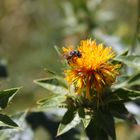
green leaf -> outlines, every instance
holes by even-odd
[[[59,47],[55,45],[54,48],[58,55],[61,56],[62,56],[62,55],[61,51]]]
[[[80,118],[85,118],[85,111],[83,107],[79,107],[81,108],[78,108],[78,113]]]
[[[118,118],[121,119],[128,121],[132,123],[136,124],[136,121],[133,115],[130,113],[128,111],[124,105],[124,104],[117,102],[119,103],[112,103],[108,105],[109,108],[113,116]]]
[[[119,56],[115,58],[114,59],[114,60],[122,62],[127,65],[134,68],[139,69],[140,69],[140,55],[130,55],[126,56],[120,55],[122,56]]]
[[[96,124],[94,120],[91,120],[87,128],[86,129],[86,133],[88,136],[90,140],[94,139],[95,140],[109,140],[108,135],[101,127],[100,129],[100,126]]]
[[[44,69],[48,74],[55,75],[56,75],[56,73],[46,68]]]
[[[125,88],[120,88],[115,91],[113,92],[116,94],[121,98],[124,99],[130,99],[128,98],[133,99],[137,99],[135,98],[140,97],[140,91],[133,90]]]
[[[59,136],[65,133],[76,126],[81,122],[81,120],[78,115],[78,113],[77,113],[72,121],[68,124],[66,124],[66,125],[61,123],[58,128],[57,135],[58,136]]]
[[[4,123],[5,124],[7,124],[5,125],[4,125],[0,123],[0,127],[5,126],[6,126],[9,125],[7,126],[18,127],[18,126],[15,122],[11,120],[11,118],[6,115],[0,114],[0,121]]]
[[[107,97],[103,99],[103,102],[105,106],[105,104],[108,104],[112,102],[120,101],[121,99],[116,94],[108,95]],[[110,93],[111,94],[111,93]]]
[[[133,86],[140,85],[140,71],[137,72],[132,75],[131,75],[125,79],[124,78],[123,82],[120,83],[113,86],[112,87],[116,89],[118,88],[129,87]]]
[[[79,107],[81,108],[78,108],[78,113],[80,118],[85,118],[85,111],[83,107]]]
[[[45,110],[58,107],[62,104],[61,103],[65,101],[65,96],[60,95],[56,94],[51,94],[53,95],[50,95],[46,98],[42,100],[38,101],[39,107],[38,109],[41,110]]]
[[[129,86],[140,85],[140,72],[137,72],[137,73],[131,76],[130,77],[127,81],[127,85],[125,86]]]
[[[90,122],[92,118],[90,115],[86,115],[84,116],[86,117],[81,119],[83,123],[85,129],[86,128],[87,128],[90,123]]]
[[[19,86],[19,88],[5,89],[7,90],[0,91],[0,107],[3,109],[6,107],[9,102],[14,96],[20,88]]]
[[[16,120],[19,126],[20,127],[12,127],[3,123],[3,125],[0,125],[5,127],[2,127],[2,130],[0,130],[0,140],[5,140],[16,139],[20,136],[21,137],[26,135],[24,134],[31,135],[32,133],[29,128],[29,132],[28,130],[28,127],[25,121],[26,115],[27,117],[27,112],[29,113],[26,109],[26,111],[21,113],[21,112],[11,117],[14,118]],[[11,129],[6,129],[6,128],[10,128]],[[5,128],[6,130],[3,129]],[[22,130],[24,129],[25,131]]]
[[[95,113],[94,120],[95,124],[105,131],[113,140],[116,140],[115,127],[114,120],[112,115],[109,110],[104,110],[106,109],[102,110],[101,109],[99,110]]]
[[[118,56],[127,56],[129,52],[128,48],[127,50],[126,50],[121,54]]]
[[[71,122],[73,119],[76,113],[76,108],[69,108],[64,115],[61,123],[65,125]]]
[[[63,95],[68,93],[68,90],[65,88],[63,87],[65,86],[63,82],[62,83],[62,79],[60,82],[60,78],[52,77],[50,78],[48,78],[36,80],[34,82],[44,88],[47,89],[47,90],[53,92],[51,93],[59,94],[63,94]]]

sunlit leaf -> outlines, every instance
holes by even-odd
[[[133,67],[137,69],[140,69],[140,55],[130,55],[126,56],[120,55],[122,56],[119,56],[113,59],[119,61],[131,67]]]
[[[116,89],[118,88],[129,87],[137,85],[140,85],[140,71],[137,71],[139,72],[132,74],[134,75],[130,75],[128,78],[128,76],[123,79],[123,82],[121,82],[113,86],[112,87]]]
[[[127,75],[127,78],[124,79],[124,81],[113,86],[112,87],[117,89],[118,88],[128,87],[135,86],[139,86],[140,84],[140,71],[138,71],[138,72],[128,77]]]
[[[56,94],[51,94],[53,95],[50,95],[46,98],[39,101],[38,102],[39,106],[39,110],[45,110],[53,108],[57,108],[61,105],[62,101],[63,103],[65,99],[65,96],[60,95]]]
[[[65,133],[76,126],[81,122],[81,120],[78,115],[79,114],[76,114],[73,120],[68,124],[66,124],[66,125],[61,123],[58,128],[57,135],[58,136],[59,136]]]
[[[14,96],[20,88],[19,86],[19,88],[5,89],[7,90],[0,91],[0,106],[2,109],[6,107],[9,102]]]
[[[127,50],[126,50],[119,55],[120,56],[127,56],[129,52],[128,48]]]
[[[64,86],[65,86],[63,82],[64,81],[59,81],[61,80],[55,77],[51,77],[51,78],[42,79],[36,80],[34,82],[44,88],[47,89],[47,90],[52,92],[56,94],[63,94],[63,95],[69,92],[68,91]]]
[[[86,115],[84,116],[86,117],[81,119],[83,123],[85,129],[86,128],[87,128],[91,120],[92,119],[90,115]]]
[[[23,113],[19,113],[11,117],[15,120],[16,120],[17,124],[18,122],[19,127],[15,127],[7,125],[8,124],[1,123],[0,125],[3,126],[1,131],[0,132],[0,140],[12,140],[10,139],[15,140],[22,138],[20,137],[25,137],[25,136],[29,138],[31,140],[33,139],[33,133],[31,129],[27,125],[25,121],[25,117],[27,116],[27,112],[21,112]],[[11,129],[5,129],[7,128],[9,128]],[[12,129],[10,128],[14,128],[15,129]]]
[[[140,72],[137,72],[137,73],[131,76],[127,81],[127,86],[129,86],[140,85]]]

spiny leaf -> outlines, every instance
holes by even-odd
[[[127,85],[125,86],[129,86],[140,85],[140,71],[136,73],[130,77],[127,81]]]
[[[125,77],[125,79],[123,79],[123,82],[121,82],[112,86],[112,88],[117,89],[118,88],[129,87],[133,86],[140,85],[140,71],[137,72],[129,76]]]
[[[85,129],[86,128],[87,128],[90,123],[90,122],[92,118],[90,115],[86,115],[84,116],[86,117],[81,119],[83,123]]]
[[[79,114],[76,114],[73,120],[68,124],[66,124],[66,125],[61,123],[58,128],[57,135],[58,136],[59,136],[65,133],[76,126],[81,122],[81,120],[78,115]]]
[[[18,126],[15,122],[10,119],[11,118],[6,115],[0,114],[0,121],[4,123],[5,124],[7,125],[3,125],[0,124],[0,127],[5,126],[6,126],[9,125],[7,126],[18,127]]]
[[[140,97],[140,91],[133,90],[125,88],[121,88],[117,89],[114,93],[116,93],[120,98],[125,99],[129,99],[127,98],[133,99],[137,99],[135,98]]]
[[[130,55],[126,56],[120,55],[122,56],[119,56],[115,58],[114,59],[114,60],[122,62],[127,65],[134,68],[139,69],[140,69],[140,55]]]
[[[67,93],[68,93],[68,91],[65,87],[64,89],[64,85],[63,82],[59,81],[61,80],[55,77],[50,77],[52,78],[48,78],[36,80],[34,82],[39,85],[48,90],[56,94],[63,94],[63,95]]]
[[[21,87],[16,88],[8,89],[1,91],[0,92],[0,106],[2,109],[6,107],[9,102],[14,96]]]
[[[38,100],[39,108],[37,109],[41,110],[45,110],[58,107],[60,106],[63,101],[64,103],[65,97],[65,96],[60,95],[56,94],[52,94],[54,95],[51,95],[46,98],[39,101]]]
[[[74,117],[76,112],[76,108],[68,108],[68,109],[64,115],[61,123],[65,125],[69,123],[73,120]]]
[[[56,73],[46,68],[44,69],[48,74],[55,75],[56,75]]]
[[[62,54],[59,47],[55,45],[54,48],[58,55],[61,56],[62,56]]]
[[[129,52],[128,48],[127,50],[126,50],[122,53],[118,56],[127,56]]]
[[[19,113],[11,117],[15,119],[19,126],[20,127],[15,127],[7,125],[3,123],[3,124],[0,125],[5,127],[0,128],[2,129],[0,132],[0,140],[4,140],[17,139],[19,136],[21,137],[26,134],[23,132],[23,129],[28,133],[29,136],[30,134],[32,132],[28,131],[28,127],[27,126],[25,122],[24,124],[25,120],[25,119],[27,115],[27,111],[21,113]],[[7,128],[11,128],[9,129],[7,131]],[[27,137],[29,138],[31,136]],[[6,130],[3,129],[5,128]],[[19,134],[20,132],[20,135]]]

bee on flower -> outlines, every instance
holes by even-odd
[[[111,58],[112,60],[115,56],[115,52],[113,51],[111,47],[106,47],[102,45],[104,44],[97,44],[96,42],[90,39],[88,40],[82,40],[77,48],[77,50],[75,50],[71,47],[63,48],[63,50],[64,58],[68,61],[69,69],[68,69],[64,71],[66,78],[67,81],[69,85],[74,85],[76,90],[76,93],[81,94],[85,91],[85,97],[90,100],[95,97],[100,98],[101,97],[105,88],[106,87],[111,86],[116,80],[117,75],[119,75],[118,69],[122,66],[119,64],[115,64],[111,63]]]
[[[66,48],[63,49],[67,52],[64,53],[64,57],[67,61],[70,66],[71,63],[75,63],[75,61],[77,58],[81,58],[81,53],[77,50],[72,50],[68,51],[64,49]]]

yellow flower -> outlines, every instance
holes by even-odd
[[[74,84],[75,86],[76,91],[79,95],[82,91],[86,90],[85,94],[86,98],[90,100],[91,99],[95,96],[99,98],[100,98],[102,94],[105,87],[110,86],[115,82],[116,78],[116,77],[119,73],[118,70],[121,66],[118,64],[112,64],[110,60],[114,57],[115,57],[115,54],[111,47],[104,47],[103,44],[96,44],[96,41],[88,40],[82,40],[76,50],[70,47],[66,48],[63,48],[63,52],[65,57],[68,61],[69,69],[65,70],[66,80],[67,80],[69,85]]]

